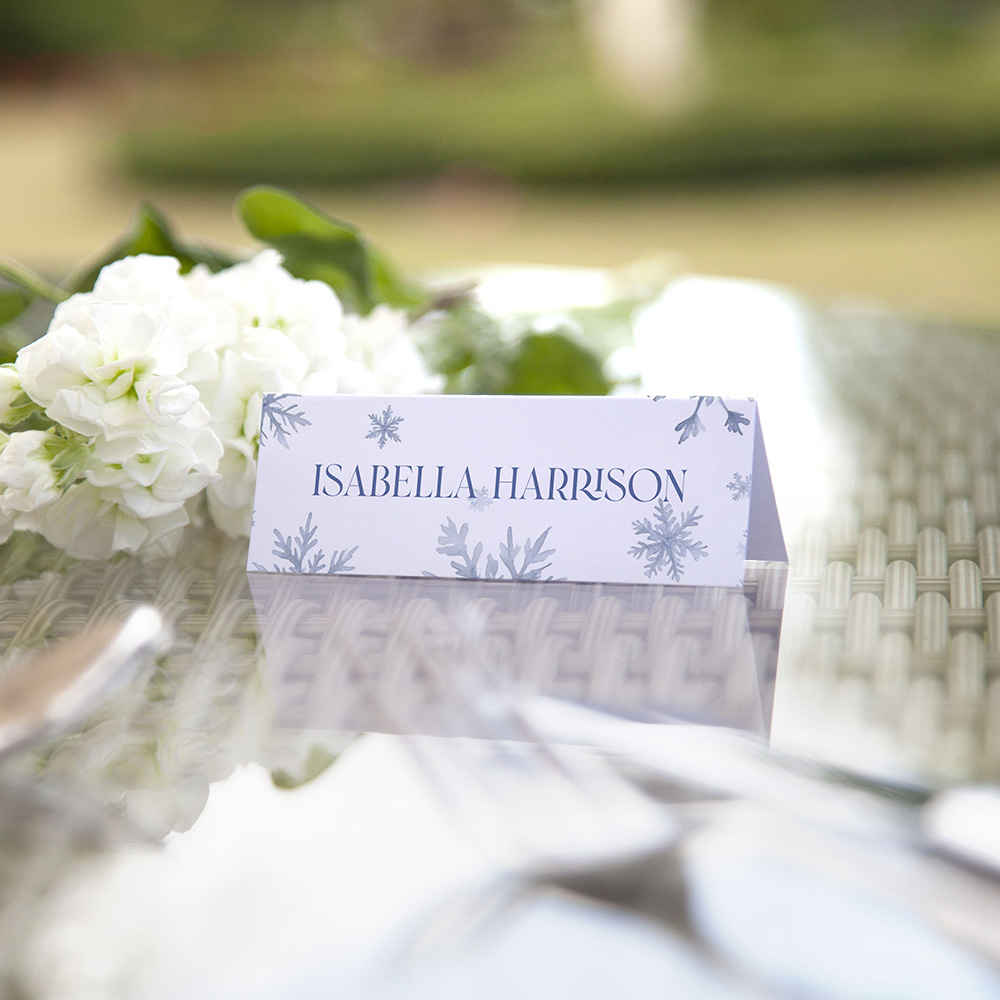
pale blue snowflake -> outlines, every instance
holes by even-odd
[[[736,556],[745,556],[748,536],[748,529],[743,531],[742,537],[744,539],[736,545]]]
[[[752,484],[752,474],[748,474],[744,476],[736,472],[726,486],[732,493],[732,499],[735,501],[748,498],[751,494]]]
[[[737,433],[742,436],[742,427],[750,425],[750,420],[741,412],[727,409],[720,398],[720,404],[726,412],[726,430],[732,433]]]
[[[283,447],[288,448],[288,435],[295,432],[303,426],[309,426],[310,422],[304,415],[301,409],[294,401],[300,398],[298,395],[289,393],[279,394],[266,393],[262,400],[262,416],[260,434],[260,442],[266,441],[271,434]]]
[[[700,409],[703,403],[710,405],[714,397],[698,397],[698,401],[692,414],[687,418],[678,423],[675,427],[675,431],[680,432],[679,443],[682,443],[690,437],[697,437],[698,434],[705,429],[703,424],[698,415]]]
[[[725,426],[727,431],[743,435],[742,427],[750,425],[750,420],[741,411],[731,410],[727,407],[722,397],[710,396],[699,396],[693,412],[690,416],[679,422],[675,427],[675,431],[680,432],[679,444],[691,437],[696,437],[705,427],[699,416],[699,411],[703,405],[707,408],[717,401],[725,414]]]
[[[468,537],[469,525],[464,522],[460,528],[449,518],[446,524],[439,527],[442,533],[438,539],[439,544],[436,551],[452,558],[451,565],[457,576],[468,579],[488,579],[539,580],[543,571],[552,564],[545,561],[555,552],[554,548],[542,549],[551,527],[545,529],[534,542],[528,537],[523,548],[523,556],[518,564],[518,557],[522,552],[522,546],[514,543],[511,526],[507,530],[506,542],[501,542],[498,549],[499,559],[488,553],[484,565],[480,568],[480,560],[483,554],[483,546],[481,542],[476,543],[471,553],[468,548]],[[501,563],[510,577],[503,577],[500,573]],[[435,574],[425,571],[423,575],[429,577]],[[551,581],[550,575],[546,580]]]
[[[275,562],[271,571],[259,563],[254,563],[255,569],[262,572],[330,574],[353,571],[354,567],[349,564],[358,547],[333,553],[327,567],[327,561],[322,549],[316,549],[318,542],[316,538],[317,526],[312,523],[312,513],[309,513],[305,522],[299,529],[297,536],[284,536],[276,527],[274,530],[275,546],[271,553],[287,565],[282,566]]]
[[[654,514],[655,526],[647,519],[633,521],[633,531],[636,536],[648,540],[639,542],[629,550],[629,554],[638,559],[646,559],[644,573],[648,578],[657,575],[665,568],[675,582],[680,580],[684,571],[683,560],[689,556],[696,561],[709,555],[706,544],[693,540],[691,529],[697,525],[701,518],[697,506],[688,512],[681,512],[679,519],[674,516],[671,504],[659,500]]]
[[[475,511],[481,511],[486,509],[492,504],[493,500],[488,487],[480,487],[470,498],[470,508]]]
[[[365,439],[376,439],[381,450],[388,440],[400,443],[401,439],[398,434],[399,426],[405,418],[393,414],[392,407],[388,405],[381,415],[375,414],[368,414],[372,427]]]

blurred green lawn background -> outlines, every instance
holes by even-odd
[[[926,312],[1000,321],[1000,20],[996,3],[948,0],[715,0],[704,7],[696,72],[671,102],[631,103],[599,76],[578,7],[555,0],[453,0],[330,2],[199,0],[111,0],[101,5],[42,0],[1,12],[0,166],[6,189],[0,248],[50,271],[68,266],[125,227],[130,201],[149,196],[191,234],[233,242],[227,210],[238,187],[259,181],[286,185],[361,226],[405,266],[418,269],[498,260],[612,266],[664,254],[678,267],[789,282],[818,295],[855,294]]]

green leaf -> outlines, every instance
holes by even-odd
[[[374,296],[375,300],[402,309],[412,309],[424,306],[429,300],[429,293],[401,275],[395,267],[384,256],[381,252],[373,248],[369,248],[369,258],[371,267]]]
[[[66,440],[59,438],[55,438],[48,441],[45,447],[50,457],[50,463],[53,469],[59,473],[56,479],[56,484],[59,489],[65,490],[82,476],[87,463],[90,457],[90,448],[80,439]]]
[[[28,429],[44,429],[49,425],[40,407],[22,391],[15,398],[7,410],[5,426],[9,428]]]
[[[18,583],[38,577],[43,572],[54,570],[63,570],[74,561],[64,551],[53,546],[39,535],[31,532],[16,531],[0,548],[0,586]]]
[[[272,783],[279,788],[289,790],[299,787],[315,779],[337,760],[338,755],[315,743],[310,749],[301,774],[296,777],[283,769],[272,772]]]
[[[71,278],[71,288],[76,292],[92,290],[101,269],[108,264],[126,257],[141,254],[172,256],[180,261],[182,273],[187,273],[198,263],[204,264],[213,271],[218,271],[235,263],[236,258],[194,243],[182,241],[174,233],[168,221],[153,205],[144,202],[137,207],[131,228],[97,262],[85,266],[84,270]]]
[[[11,289],[0,291],[0,325],[10,322],[25,310],[34,297],[25,291]]]
[[[0,364],[8,364],[13,362],[16,358],[19,349],[6,335],[7,331],[0,331]]]
[[[52,302],[58,303],[68,298],[68,293],[63,289],[53,284],[43,277],[24,265],[0,252],[0,276],[14,283],[22,290],[32,296],[37,295],[47,299]]]
[[[356,229],[348,224],[331,218],[289,193],[277,188],[258,186],[243,191],[237,199],[237,213],[250,233],[259,240],[276,248],[284,256],[286,268],[297,277],[324,281],[332,286],[349,307],[366,314],[373,307],[371,267],[366,243]]]
[[[462,305],[439,315],[427,329],[426,342],[421,345],[430,368],[445,376],[445,391],[451,393],[474,394],[497,394],[509,377],[508,371],[510,348],[503,340],[498,321],[468,305]]]
[[[372,249],[357,229],[349,224],[331,217],[286,191],[268,186],[255,186],[239,194],[236,205],[237,214],[252,236],[282,252],[286,268],[297,277],[324,281],[336,291],[348,309],[367,314],[378,302],[406,308],[418,305],[427,298],[421,291],[403,281],[380,253]]]
[[[611,382],[604,376],[600,359],[573,337],[558,331],[543,333],[532,332],[525,321],[505,333],[496,319],[468,305],[461,305],[442,314],[430,328],[428,340],[421,345],[430,367],[445,376],[445,391],[452,393],[483,394],[553,394],[604,395],[611,389]]]
[[[497,391],[508,394],[531,394],[606,395],[612,385],[603,373],[601,363],[592,353],[564,334],[556,333],[528,333],[519,343],[509,365],[508,376]]]

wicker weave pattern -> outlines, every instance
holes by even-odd
[[[327,579],[295,580],[278,577],[254,577],[254,592],[260,609],[269,665],[274,673],[282,721],[295,726],[332,725],[349,729],[395,729],[393,711],[433,731],[449,695],[426,659],[455,671],[470,663],[523,690],[571,699],[620,711],[669,714],[761,730],[769,721],[786,573],[785,564],[758,564],[744,589],[602,586],[579,584],[506,584],[497,582]]]
[[[851,483],[826,524],[813,524],[794,541],[783,647],[779,711],[800,738],[811,731],[820,742],[859,738],[879,744],[883,752],[933,774],[953,778],[996,776],[1000,769],[1000,511],[997,482],[1000,426],[1000,349],[977,335],[928,330],[911,332],[857,321],[833,329],[825,369],[840,403],[854,464],[845,477]]]
[[[734,652],[748,639],[763,697],[765,723],[782,627],[775,733],[823,750],[874,752],[947,778],[998,777],[1000,760],[1000,347],[985,337],[852,316],[832,323],[814,345],[835,401],[824,404],[824,416],[842,427],[849,459],[818,491],[840,490],[834,510],[791,537],[792,565],[787,599],[782,609],[783,566],[750,566],[745,591],[549,584],[512,587],[494,583],[437,591],[425,582],[339,578],[302,599],[251,594],[242,568],[245,548],[194,534],[186,550],[172,560],[80,564],[0,589],[0,638],[9,657],[143,600],[158,606],[176,628],[175,664],[258,656],[261,618],[273,637],[268,650],[281,714],[296,725],[376,726],[370,692],[406,692],[428,705],[436,697],[413,649],[445,659],[466,657],[527,689],[628,711],[650,710],[753,727],[745,675],[734,683]]]
[[[630,712],[666,714],[760,730],[769,724],[787,568],[786,564],[749,564],[745,589],[490,583],[337,577],[309,579],[257,575],[253,601],[244,568],[245,545],[219,545],[220,538],[193,534],[181,554],[168,560],[126,559],[113,564],[81,563],[0,589],[0,636],[9,660],[48,641],[70,636],[89,624],[117,616],[141,601],[159,608],[176,634],[166,669],[175,680],[195,670],[212,673],[215,694],[232,701],[231,685],[245,682],[264,650],[281,723],[298,728],[357,730],[394,728],[378,707],[396,704],[432,728],[446,696],[421,663],[426,656],[457,671],[470,661],[524,690]]]

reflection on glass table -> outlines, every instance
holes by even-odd
[[[467,670],[475,671],[509,690],[579,701],[619,713],[731,726],[764,735],[769,726],[787,565],[748,564],[745,588],[535,583],[526,586],[504,581],[313,577],[249,573],[268,666],[268,675],[280,725],[297,728],[459,735],[444,679]]]
[[[965,855],[987,865],[1000,836],[995,801],[937,789],[1000,777],[1000,447],[996,340],[978,332],[912,324],[874,311],[818,312],[770,288],[696,279],[675,283],[639,320],[631,357],[652,392],[729,391],[757,395],[792,565],[752,567],[743,591],[333,578],[306,582],[245,574],[245,547],[202,529],[172,559],[37,563],[8,546],[0,604],[4,672],[16,669],[40,646],[151,604],[173,630],[169,647],[65,734],[9,757],[0,773],[0,962],[8,995],[34,997],[558,996],[692,996],[697,997],[1000,996],[1000,883],[954,858],[971,826],[988,835]],[[597,819],[649,834],[562,865],[533,857],[499,863],[483,837],[460,825],[440,781],[460,756],[471,777],[450,784],[519,798],[522,779],[567,800],[568,832]],[[514,803],[493,839],[523,830]],[[954,825],[953,795],[975,818]],[[501,735],[476,757],[474,736]],[[381,731],[350,743],[344,731]]]

